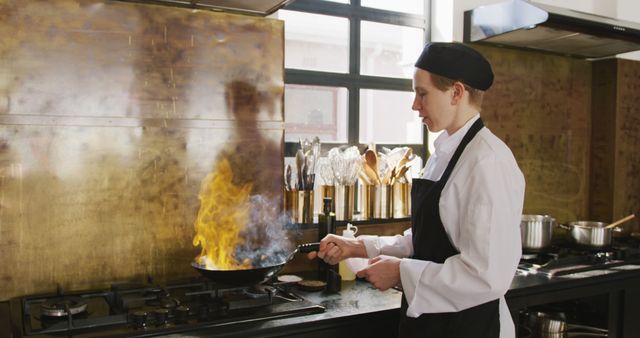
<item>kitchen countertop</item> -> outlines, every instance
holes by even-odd
[[[327,310],[323,313],[257,322],[225,325],[194,332],[175,334],[166,337],[250,337],[256,336],[265,337],[325,337],[329,335],[333,338],[344,337],[356,335],[363,336],[391,337],[395,334],[402,294],[398,290],[391,289],[383,292],[376,290],[366,281],[343,281],[342,290],[338,293],[330,294],[323,291],[317,292],[296,291],[311,302],[324,306]],[[602,293],[628,286],[631,281],[634,289],[640,287],[637,282],[640,278],[640,265],[627,265],[607,269],[584,272],[549,279],[543,276],[533,275],[516,275],[506,298],[512,310],[542,302],[550,298],[559,300],[563,297],[580,297],[582,292]],[[0,337],[4,337],[8,323],[5,315],[9,304],[4,302],[0,304]],[[558,294],[564,295],[558,298]]]
[[[526,275],[520,274],[516,275],[506,296],[507,299],[513,297],[535,293],[540,293],[546,290],[556,290],[566,288],[573,288],[581,286],[595,285],[599,285],[603,282],[611,283],[617,281],[622,281],[626,279],[640,276],[640,264],[632,264],[613,267],[606,269],[586,271],[550,278],[540,275],[530,274]]]
[[[342,281],[342,290],[338,293],[327,293],[323,291],[309,292],[297,290],[296,292],[311,302],[324,306],[327,310],[322,313],[282,319],[272,320],[248,324],[234,325],[224,328],[216,328],[207,332],[199,332],[193,337],[241,337],[245,338],[249,336],[272,337],[325,337],[329,335],[333,338],[342,337],[369,336],[389,337],[395,335],[399,313],[399,308],[402,295],[400,291],[392,289],[382,292],[375,289],[366,281]],[[366,326],[370,326],[370,332],[359,331]],[[168,336],[171,337],[184,337],[184,334]],[[376,324],[372,326],[371,321]]]

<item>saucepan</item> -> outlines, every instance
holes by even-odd
[[[530,328],[537,334],[536,336],[543,338],[561,338],[577,336],[580,337],[608,337],[608,330],[590,326],[573,324],[567,323],[565,312],[531,312],[528,316],[528,323]]]
[[[584,247],[594,249],[602,249],[610,246],[612,241],[612,233],[622,231],[622,229],[618,227],[612,228],[608,228],[608,223],[593,221],[574,221],[567,224],[559,224],[559,226],[570,231],[570,235],[577,244]]]
[[[292,260],[297,252],[306,253],[319,250],[319,243],[309,243],[299,245],[296,249],[289,254],[284,261],[278,264],[248,269],[226,270],[219,270],[209,269],[194,262],[190,263],[194,268],[205,277],[218,285],[229,286],[248,286],[260,284],[268,280],[274,276],[283,268],[285,264]]]
[[[553,229],[556,223],[555,219],[553,217],[546,215],[522,215],[520,227],[521,227],[521,232],[522,248],[524,252],[538,252],[543,250],[550,246],[553,233]]]

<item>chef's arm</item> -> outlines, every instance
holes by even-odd
[[[365,245],[367,257],[372,258],[382,255],[388,255],[402,258],[409,257],[413,254],[413,250],[411,229],[407,229],[402,235],[388,236],[376,236],[364,235],[358,236],[358,240],[361,240]]]

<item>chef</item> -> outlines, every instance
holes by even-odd
[[[521,254],[520,224],[525,186],[524,178],[510,149],[484,125],[480,115],[483,94],[492,85],[494,77],[490,63],[477,51],[461,43],[428,43],[415,64],[413,83],[415,94],[412,109],[418,112],[423,122],[431,132],[442,132],[435,141],[435,153],[429,157],[421,178],[413,180],[411,195],[412,201],[411,228],[400,236],[361,236],[354,240],[330,234],[322,240],[318,252],[309,254],[310,259],[317,256],[332,265],[348,257],[371,258],[367,267],[357,272],[358,277],[366,279],[381,291],[398,285],[403,291],[399,337],[468,338],[515,337],[514,325],[504,299],[513,277]]]

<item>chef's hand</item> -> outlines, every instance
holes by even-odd
[[[309,259],[313,259],[317,257],[324,260],[327,263],[333,265],[338,264],[342,259],[353,257],[360,257],[365,258],[367,257],[365,245],[361,240],[330,234],[320,241],[319,251],[310,253],[307,255]]]
[[[369,261],[369,266],[357,272],[357,277],[364,278],[372,284],[376,288],[383,291],[400,284],[400,259],[396,257],[382,255],[374,258]]]

